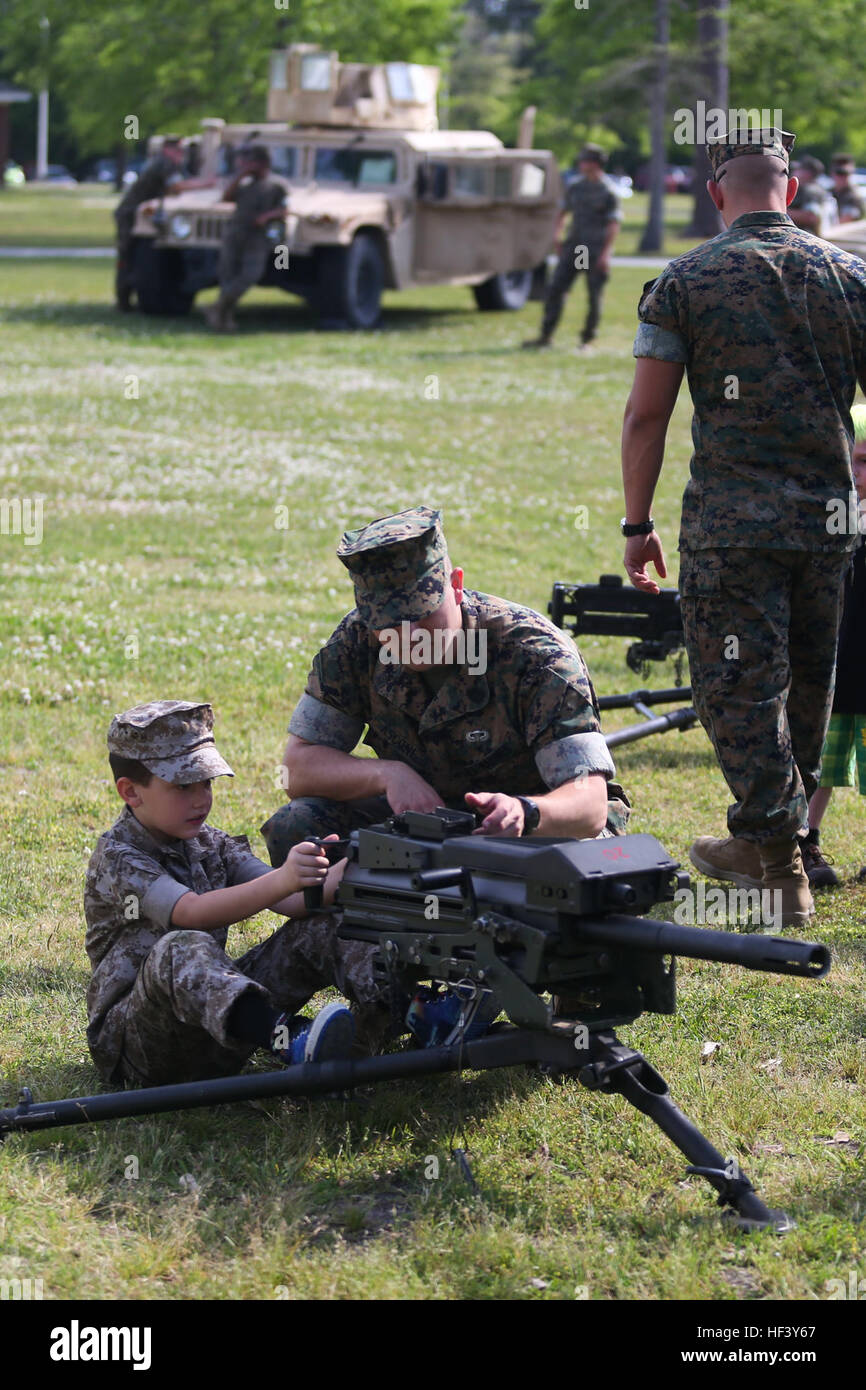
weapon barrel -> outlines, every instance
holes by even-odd
[[[668,955],[738,964],[748,969],[809,978],[820,978],[828,972],[831,961],[830,950],[822,944],[759,934],[739,935],[707,928],[693,928],[660,920],[612,915],[594,921],[580,920],[580,937],[594,945],[613,945]]]
[[[643,689],[619,695],[602,696],[597,699],[600,711],[633,707],[637,703],[648,705],[682,702],[692,698],[691,686],[679,686],[657,691]]]

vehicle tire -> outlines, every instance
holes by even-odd
[[[134,244],[132,271],[132,280],[140,309],[144,314],[162,316],[182,316],[189,313],[195,296],[182,290],[184,275],[183,253],[176,248],[158,249],[152,239],[138,238]]]
[[[380,249],[375,238],[367,233],[359,233],[348,247],[320,248],[318,255],[318,310],[320,319],[339,321],[353,328],[370,330],[375,327],[381,315],[381,298],[385,283],[385,267]]]
[[[472,288],[479,309],[486,311],[520,310],[528,300],[532,286],[533,271],[517,271],[495,275],[486,281]]]

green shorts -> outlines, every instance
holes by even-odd
[[[855,762],[857,775],[856,784],[861,794],[866,795],[866,715],[835,714],[831,715],[822,755],[822,765],[819,787],[828,788],[855,785]]]

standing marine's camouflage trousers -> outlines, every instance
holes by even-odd
[[[582,247],[566,243],[563,247],[552,279],[546,294],[541,332],[543,337],[551,337],[562,314],[565,298],[578,275],[586,273],[589,299],[588,311],[581,337],[584,344],[595,338],[600,317],[605,283],[609,277],[608,272],[599,270],[597,263],[599,252],[588,248],[588,268],[585,272],[575,267],[576,252]]]
[[[265,269],[269,252],[273,243],[260,233],[245,237],[226,230],[220,247],[219,268],[219,277],[221,297],[225,303],[235,304],[247,290],[258,283]]]
[[[116,226],[116,251],[115,288],[116,302],[123,307],[128,307],[131,288],[133,230],[135,222],[135,212],[117,209],[114,214]]]
[[[778,837],[793,837],[808,826],[808,801],[818,784],[822,748],[831,712],[843,577],[851,558],[848,554],[732,547],[681,552],[679,588],[685,639],[689,659],[694,706],[712,742],[725,779],[737,802],[727,812],[730,835],[760,843]]]
[[[125,1012],[123,1044],[119,1067],[124,1079],[147,1086],[236,1073],[254,1049],[254,1044],[231,1037],[226,1030],[233,1007],[248,991],[258,994],[277,1011],[296,1014],[322,988],[335,985],[350,1002],[356,1019],[358,1043],[371,1052],[382,1044],[393,1022],[387,987],[373,975],[374,947],[362,942],[341,942],[337,936],[338,913],[322,913],[297,921],[290,921],[234,962],[205,931],[173,930],[160,937],[147,957],[129,994],[113,1007]]]

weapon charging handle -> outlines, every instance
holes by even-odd
[[[330,866],[346,856],[349,843],[349,839],[340,839],[326,842],[319,836],[311,835],[304,838],[308,842],[324,849]],[[324,892],[322,883],[313,886],[304,888],[303,893],[305,906],[309,912],[322,909]]]

